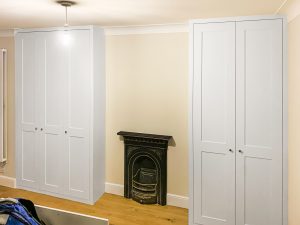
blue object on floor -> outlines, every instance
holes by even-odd
[[[6,225],[39,225],[43,224],[39,222],[29,211],[29,210],[16,199],[8,198],[4,198],[6,199],[0,199],[0,214],[5,214],[9,215],[8,219],[7,220]]]

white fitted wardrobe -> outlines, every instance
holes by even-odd
[[[190,120],[190,200],[189,225],[287,225],[287,94],[285,28],[285,18],[280,16],[250,17],[191,21],[190,26],[191,91]]]
[[[92,26],[57,28],[22,30],[17,31],[15,36],[16,90],[16,155],[17,187],[21,188],[87,203],[93,203],[104,193],[105,177],[105,102],[104,33],[102,29]]]

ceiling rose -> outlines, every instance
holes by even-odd
[[[73,1],[57,1],[57,3],[65,7],[69,7],[74,5],[77,3]]]

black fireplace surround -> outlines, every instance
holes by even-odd
[[[166,205],[167,183],[167,153],[168,143],[172,136],[159,135],[139,133],[121,131],[116,134],[123,136],[125,145],[124,164],[124,197],[131,198],[136,201],[143,204],[155,204]]]

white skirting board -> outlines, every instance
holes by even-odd
[[[181,196],[167,193],[167,205],[169,205],[184,208],[188,208],[189,203],[188,205],[189,198],[185,196]],[[124,185],[117,184],[111,183],[107,183],[106,181],[105,188],[105,192],[117,195],[123,196],[124,194]]]
[[[169,205],[184,208],[188,208],[188,206],[189,198],[185,196],[182,196],[168,193],[167,196],[167,205]],[[123,196],[124,194],[124,185],[117,184],[111,183],[107,183],[106,181],[105,186],[105,192],[117,195]],[[0,175],[0,186],[4,186],[12,188],[16,188],[16,179],[2,175]]]
[[[16,179],[14,178],[2,175],[0,175],[0,186],[4,186],[12,188],[16,188]]]

